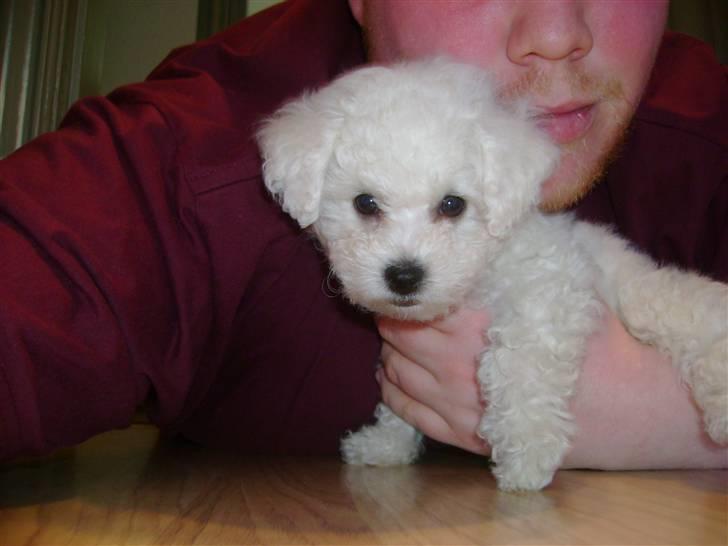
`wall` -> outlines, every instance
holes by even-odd
[[[175,47],[192,42],[196,39],[198,0],[90,0],[87,22],[87,39],[81,83],[81,96],[105,94],[121,84],[142,80]]]
[[[81,96],[105,94],[121,84],[140,80],[175,47],[196,40],[198,0],[0,0],[0,158],[9,153],[32,137],[55,128],[72,103]],[[234,6],[244,0],[213,0]]]
[[[251,15],[269,7],[280,2],[282,0],[248,0],[247,5],[247,14]],[[331,1],[329,0],[321,0],[324,1]]]

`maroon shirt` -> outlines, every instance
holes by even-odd
[[[83,99],[69,112],[60,130],[40,137],[0,162],[0,458],[37,453],[78,442],[101,431],[128,425],[137,407],[145,402],[152,420],[168,433],[179,433],[199,442],[253,452],[320,453],[337,451],[340,434],[369,420],[379,395],[373,372],[380,345],[371,319],[325,291],[327,266],[310,241],[267,195],[261,183],[259,155],[251,136],[261,118],[304,89],[316,87],[365,60],[359,32],[344,2],[302,0],[263,12],[206,41],[174,51],[144,83],[123,87],[106,98]],[[610,223],[657,258],[695,268],[722,279],[728,278],[728,211],[725,74],[704,46],[686,37],[668,36],[652,83],[625,150],[604,181],[578,208],[582,216]]]

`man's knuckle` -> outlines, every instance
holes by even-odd
[[[417,429],[421,429],[419,418],[419,414],[417,406],[415,402],[409,401],[402,405],[400,417],[409,424]]]
[[[386,376],[388,381],[395,385],[400,386],[400,377],[398,369],[398,365],[395,358],[391,358],[384,362],[384,372]]]

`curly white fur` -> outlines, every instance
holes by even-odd
[[[704,412],[707,431],[716,442],[728,443],[728,286],[671,267],[661,268],[604,228],[576,221],[569,215],[542,215],[537,209],[540,186],[558,162],[557,149],[518,112],[498,106],[486,75],[476,68],[439,58],[384,67],[367,67],[342,76],[327,87],[287,104],[265,123],[258,135],[264,161],[264,183],[302,227],[311,227],[324,248],[349,300],[377,313],[408,320],[430,320],[466,302],[484,304],[495,318],[487,333],[490,343],[479,364],[478,377],[488,407],[478,431],[490,443],[499,487],[509,490],[538,490],[549,483],[567,451],[574,426],[569,407],[588,337],[594,330],[603,304],[610,306],[634,336],[669,353]],[[343,438],[342,451],[346,462],[362,464],[410,463],[421,451],[422,435],[380,404],[377,423]],[[398,287],[389,279],[392,267],[402,263],[422,277]],[[465,210],[453,216],[442,213],[443,198],[451,196],[464,200]],[[368,195],[376,204],[375,213],[362,213],[353,203],[359,195]]]

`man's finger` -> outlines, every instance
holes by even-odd
[[[442,443],[454,446],[475,453],[485,455],[489,454],[489,447],[476,435],[477,420],[471,423],[467,433],[458,434],[444,418],[427,406],[409,397],[395,385],[384,377],[382,383],[382,394],[384,403],[388,405],[395,414],[430,438]]]

